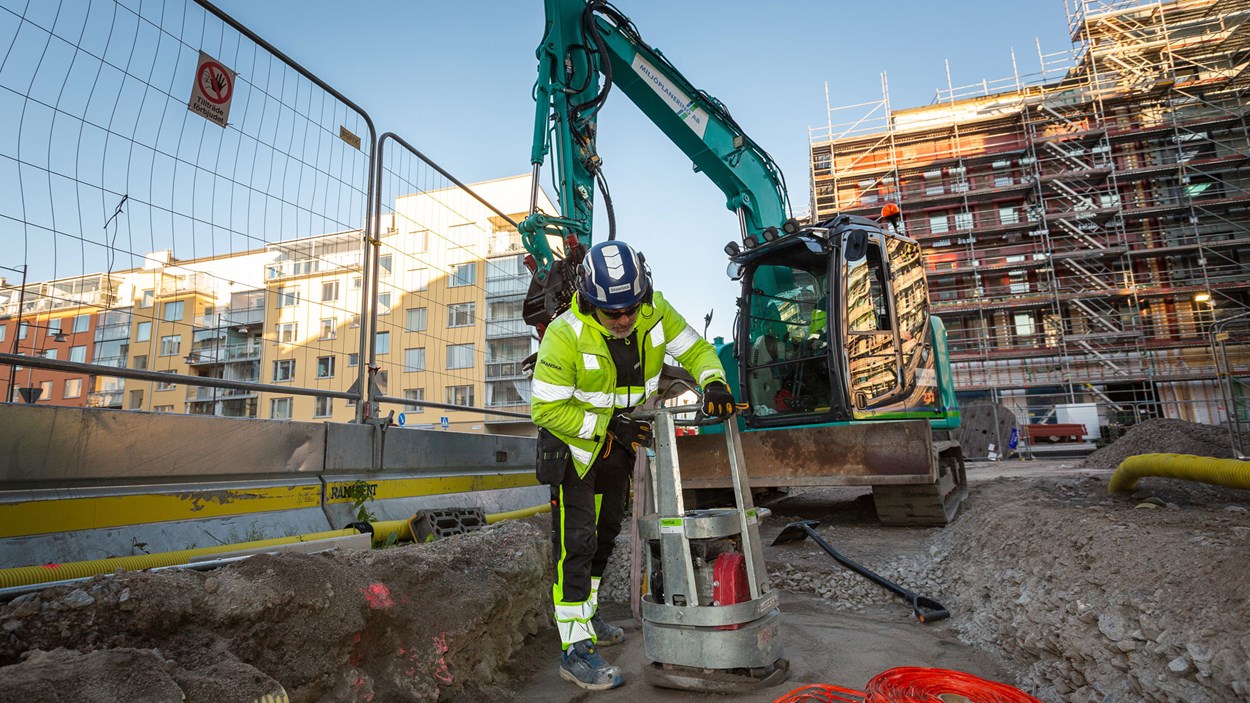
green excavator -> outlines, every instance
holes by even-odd
[[[880,221],[848,215],[803,224],[791,216],[783,174],[768,153],[746,134],[719,100],[690,83],[658,50],[648,45],[628,18],[605,0],[545,0],[547,30],[539,47],[532,157],[534,174],[530,213],[518,226],[533,276],[525,306],[525,320],[539,331],[569,306],[582,256],[591,244],[596,192],[604,196],[609,239],[615,239],[615,222],[596,142],[597,117],[612,89],[618,89],[725,194],[727,208],[737,216],[738,234],[724,247],[730,277],[742,282],[732,342],[717,345],[736,397],[751,405],[740,417],[743,450],[753,490],[805,486],[871,486],[879,519],[888,524],[943,525],[953,519],[966,490],[962,453],[950,434],[960,426],[943,323],[931,313],[921,248],[901,231],[898,207],[889,204]],[[724,442],[711,427],[698,435],[678,437],[682,486],[689,491],[729,488]],[[553,148],[559,215],[537,212],[538,174]]]

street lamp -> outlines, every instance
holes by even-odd
[[[53,332],[52,341],[58,343],[65,343],[67,339],[60,327],[19,322],[14,335],[14,353],[18,353],[18,341],[21,329],[30,330],[44,330],[48,332]],[[26,403],[33,403],[41,399],[42,389],[33,387],[33,368],[28,366],[28,387],[17,389],[19,394]],[[39,349],[37,343],[31,342],[31,356],[45,357],[47,350]],[[12,363],[8,399],[12,400],[12,388],[15,382],[16,365]]]

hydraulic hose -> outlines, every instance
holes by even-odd
[[[536,515],[550,512],[553,506],[549,503],[545,503],[536,506],[505,512],[489,514],[485,516],[488,524],[494,524],[503,520],[522,519]]]
[[[1132,490],[1140,478],[1153,476],[1182,479],[1242,489],[1250,489],[1250,461],[1175,454],[1144,454],[1130,457],[1124,460],[1111,477],[1108,487],[1110,493]]]

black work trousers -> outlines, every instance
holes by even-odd
[[[552,503],[553,549],[556,582],[553,595],[556,601],[570,604],[584,602],[590,597],[591,578],[602,577],[619,533],[626,506],[635,458],[631,450],[613,441],[608,456],[600,455],[584,477],[579,477],[570,461],[561,483],[551,486]]]

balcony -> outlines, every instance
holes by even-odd
[[[163,276],[159,286],[158,295],[167,296],[187,292],[201,292],[211,294],[217,292],[218,282],[214,277],[206,273],[198,272],[190,274],[175,276],[169,275]]]
[[[529,336],[531,332],[529,325],[522,318],[505,318],[503,319],[486,320],[486,339],[496,338]]]
[[[522,369],[522,360],[515,360],[513,361],[489,361],[485,363],[486,380],[498,380],[523,378],[525,375]]]
[[[488,276],[485,285],[485,293],[487,297],[494,297],[523,294],[527,292],[530,281],[529,276],[514,275]]]
[[[248,361],[255,361],[259,359],[261,354],[261,343],[238,344],[216,347],[202,348],[191,352],[188,361],[190,366]]]
[[[361,252],[357,251],[350,253],[328,254],[318,258],[292,260],[277,262],[266,267],[266,280],[276,280],[290,277],[310,275],[316,273],[320,273],[361,269]]]
[[[128,319],[125,323],[97,326],[95,331],[94,340],[96,343],[111,341],[127,340],[130,336],[130,324]]]
[[[205,387],[195,387],[188,389],[186,402],[208,402],[233,400],[258,397],[259,392],[255,390],[245,389],[211,388]]]
[[[111,390],[109,391],[96,391],[88,393],[86,401],[87,407],[108,408],[121,408],[123,402],[124,390]]]
[[[127,364],[127,357],[123,356],[111,356],[109,357],[101,357],[93,360],[92,363],[103,366],[107,366],[117,368],[126,368]]]

